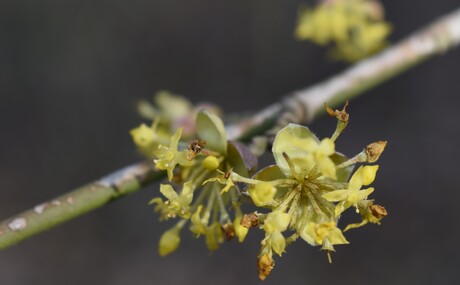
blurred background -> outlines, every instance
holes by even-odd
[[[210,101],[220,104],[227,113],[256,110],[277,101],[290,92],[322,80],[344,69],[346,65],[327,61],[325,50],[307,42],[298,42],[293,37],[298,8],[305,1],[241,0],[104,1],[100,0],[37,1],[7,0],[0,3],[0,219],[5,218],[102,176],[120,167],[140,160],[127,131],[141,122],[135,110],[136,100],[150,97],[161,88],[186,96],[194,102]],[[336,147],[347,155],[355,154],[370,142],[383,139],[390,143],[381,160],[374,198],[387,207],[389,214],[381,226],[372,225],[348,233],[349,246],[338,246],[330,265],[325,254],[303,242],[296,242],[278,262],[265,284],[442,284],[460,284],[460,248],[460,223],[457,203],[460,197],[458,178],[460,123],[456,108],[460,103],[460,48],[427,62],[353,100],[350,107],[351,123]],[[147,203],[158,191],[157,184],[138,193],[0,252],[0,284],[258,284],[256,260],[262,233],[253,230],[244,244],[228,243],[210,256],[202,239],[195,240],[185,231],[179,251],[163,259],[157,255],[157,243],[161,234],[171,224],[160,222]],[[432,1],[384,1],[388,20],[394,24],[393,42],[442,15],[458,7],[458,0]],[[310,126],[321,136],[330,135],[335,126],[334,120],[322,116]]]

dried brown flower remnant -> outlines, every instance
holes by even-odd
[[[377,161],[384,150],[387,144],[387,141],[378,141],[368,145],[365,150],[365,151],[367,155],[368,162],[372,163]]]
[[[371,205],[370,208],[371,211],[373,216],[380,220],[388,214],[386,209],[385,208],[385,207],[378,205],[374,204],[376,205]]]
[[[259,219],[257,214],[255,213],[251,213],[249,214],[244,214],[244,215],[241,220],[241,225],[247,228],[256,227],[259,225]]]
[[[193,140],[189,142],[188,146],[187,159],[191,160],[204,149],[206,145],[206,141],[202,140]]]
[[[259,277],[262,281],[266,279],[274,267],[275,264],[270,254],[268,253],[265,254],[259,257],[257,265],[258,265],[258,269]]]
[[[348,122],[349,118],[349,114],[346,111],[347,106],[348,108],[349,103],[348,99],[342,109],[343,110],[335,110],[335,111],[327,105],[327,103],[324,104],[325,106],[326,111],[329,116],[334,117],[343,122]]]
[[[223,225],[222,226],[223,230],[225,234],[226,240],[229,241],[235,236],[235,230],[232,223],[227,223]]]

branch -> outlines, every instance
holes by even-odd
[[[228,137],[234,139],[248,140],[257,135],[263,135],[272,130],[291,122],[308,123],[315,117],[321,114],[324,102],[335,105],[361,94],[374,86],[379,84],[434,55],[442,53],[459,44],[460,40],[460,9],[443,17],[424,29],[407,38],[398,44],[375,56],[361,62],[341,73],[324,82],[303,90],[296,91],[281,102],[272,105],[251,117],[243,120],[239,123],[227,127]],[[143,162],[120,170],[99,180],[68,193],[60,197],[37,206],[32,209],[5,220],[0,225],[0,249],[4,249],[32,236],[91,211],[103,206],[112,201],[137,191],[144,186],[163,177],[164,173],[155,171],[151,163]]]
[[[281,102],[273,104],[252,117],[244,120],[240,123],[232,126],[228,129],[229,137],[247,140],[255,135],[262,134],[274,127],[275,131],[291,122],[307,124],[311,122],[313,118],[325,111],[323,106],[326,101],[330,105],[336,105],[361,94],[375,86],[393,77],[435,55],[444,53],[449,49],[456,47],[460,42],[460,9],[457,10],[443,17],[426,27],[403,40],[399,43],[385,50],[381,53],[360,62],[326,81],[301,90],[295,91]]]
[[[154,171],[152,163],[142,162],[119,170],[88,185],[82,187],[50,201],[40,204],[31,209],[4,221],[0,225],[0,249],[4,249],[32,236],[65,222],[98,208],[108,203],[138,190],[143,186],[160,179],[164,176],[163,172]]]

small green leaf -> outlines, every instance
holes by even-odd
[[[351,165],[346,167],[338,169],[337,170],[337,174],[336,172],[338,182],[347,182],[351,175],[355,166]],[[330,156],[331,160],[333,161],[335,165],[338,165],[348,160],[348,158],[344,155],[342,153],[336,152],[336,153]]]
[[[248,177],[254,173],[257,168],[258,161],[256,156],[250,152],[248,148],[242,144],[238,142],[229,142],[227,148],[227,159],[233,169],[233,171],[245,177]]]
[[[223,123],[219,117],[205,110],[201,110],[197,115],[196,122],[196,127],[198,136],[202,139],[206,141],[206,148],[211,150],[216,151],[222,154],[226,154],[227,150],[227,141],[225,128]]]

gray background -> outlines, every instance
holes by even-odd
[[[291,91],[324,79],[343,69],[345,65],[325,61],[324,50],[308,43],[295,41],[292,37],[299,1],[249,0],[226,0],[103,1],[97,0],[40,1],[2,0],[0,8],[0,218],[7,217],[140,159],[128,137],[128,130],[141,122],[134,109],[136,99],[147,98],[161,88],[188,96],[194,102],[205,100],[221,104],[227,113],[258,109],[278,100]],[[373,225],[348,233],[349,246],[338,246],[331,265],[319,250],[299,241],[288,249],[265,284],[422,284],[459,284],[460,251],[458,245],[460,226],[457,202],[460,196],[458,177],[460,122],[458,112],[460,84],[460,50],[456,50],[426,63],[354,100],[350,108],[352,119],[350,127],[338,143],[338,149],[352,155],[372,140],[387,139],[390,144],[381,161],[374,197],[387,207],[390,214],[379,228]],[[29,240],[0,253],[0,284],[258,284],[255,264],[261,233],[251,232],[245,244],[228,243],[210,257],[202,240],[194,240],[185,233],[180,251],[166,258],[157,256],[157,240],[168,224],[158,222],[158,217],[146,204],[159,188],[152,187]],[[394,41],[459,5],[455,0],[433,1],[385,1],[388,19],[395,25]],[[320,118],[311,127],[321,136],[330,135],[336,123],[332,119]]]

